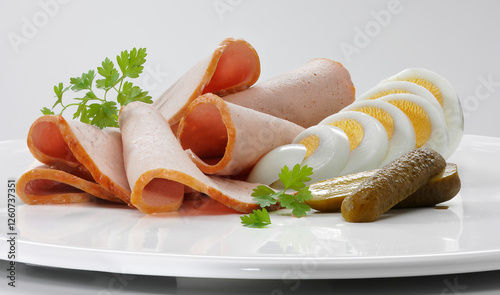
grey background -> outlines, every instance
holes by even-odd
[[[253,0],[161,1],[99,1],[55,0],[11,1],[1,0],[0,5],[0,77],[2,114],[0,140],[24,139],[32,122],[41,115],[39,109],[55,102],[52,86],[60,82],[68,83],[70,78],[97,67],[105,57],[114,58],[120,51],[137,47],[146,47],[148,51],[145,73],[136,81],[155,97],[159,95],[197,61],[211,53],[221,40],[227,37],[244,38],[254,46],[259,53],[262,65],[261,81],[297,67],[314,58],[325,57],[341,62],[350,72],[358,94],[368,90],[381,80],[409,67],[424,67],[440,73],[455,85],[463,105],[465,116],[465,133],[500,137],[497,111],[500,107],[500,62],[497,56],[500,51],[500,43],[498,38],[500,1],[405,1],[391,0],[369,1],[271,1]]]

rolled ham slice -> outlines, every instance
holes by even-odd
[[[318,58],[311,61],[299,68],[258,84],[244,91],[224,96],[224,100],[233,103],[288,120],[306,128],[316,125],[323,119],[339,111],[354,101],[355,97],[355,90],[349,73],[340,63],[324,58]]]
[[[201,171],[208,174],[225,175],[238,175],[247,173],[264,154],[279,146],[291,143],[294,139],[304,128],[291,122],[257,111],[227,102],[214,94],[208,93],[201,96],[191,103],[187,110],[186,115],[180,120],[177,136],[181,145],[189,154]]]
[[[149,105],[139,102],[134,102],[121,109],[119,120],[123,144],[124,159],[129,183],[132,189],[131,198],[131,203],[142,212],[149,214],[177,211],[183,202],[184,192],[194,190],[206,194],[215,200],[239,212],[247,213],[260,207],[253,200],[251,196],[252,191],[258,184],[224,178],[208,176],[202,173],[183,150],[165,118],[155,109]]]
[[[27,204],[54,204],[73,203],[90,202],[95,201],[95,197],[105,200],[119,203],[123,203],[123,201],[113,196],[110,192],[106,190],[100,185],[92,181],[89,181],[61,170],[57,170],[39,162],[35,161],[30,167],[18,180],[16,186],[17,194],[22,201]]]
[[[176,124],[183,115],[188,105],[196,98],[204,93],[216,93],[220,95],[224,95],[246,89],[255,83],[260,75],[260,61],[257,53],[253,47],[245,40],[239,39],[227,38],[219,44],[219,45],[211,55],[205,59],[197,63],[176,82],[154,101],[154,107],[158,109],[171,125]]]
[[[128,204],[130,203],[130,190],[126,176],[123,160],[122,147],[120,131],[116,128],[106,128],[102,129],[77,121],[67,121],[61,116],[47,115],[39,118],[33,123],[29,131],[27,142],[29,150],[38,161],[55,169],[44,171],[45,176],[50,173],[60,174],[60,170],[85,180],[98,183],[112,195]],[[55,180],[53,177],[49,179]]]

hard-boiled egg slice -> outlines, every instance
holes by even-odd
[[[403,111],[388,102],[375,99],[377,100],[366,100],[356,101],[342,110],[342,111],[356,111],[365,113],[380,121],[387,133],[389,141],[388,151],[384,159],[379,166],[379,168],[391,162],[410,150],[416,148],[416,137],[413,125],[409,119]]]
[[[348,162],[339,175],[343,175],[377,168],[384,159],[387,153],[388,147],[388,136],[383,125],[376,119],[371,116],[361,112],[351,111],[342,111],[326,118],[318,124],[321,125],[328,125],[340,128],[346,133],[349,140],[351,150]]]
[[[448,154],[443,156],[447,157],[454,153],[460,142],[463,135],[464,121],[462,107],[456,91],[452,84],[446,79],[440,75],[432,71],[421,68],[409,68],[381,82],[380,85],[392,81],[408,81],[422,86],[428,89],[435,97],[443,108],[445,119],[449,134],[450,139],[449,142]]]
[[[388,82],[381,83],[359,96],[356,100],[369,100],[376,99],[383,96],[391,94],[406,93],[414,94],[426,99],[438,109],[442,108],[441,106],[433,94],[426,88],[418,84],[406,81],[386,81]]]
[[[296,164],[300,164],[304,159],[308,150],[303,144],[288,144],[275,148],[262,157],[253,168],[247,178],[248,182],[265,184],[266,185],[270,185],[279,179],[279,175],[282,169],[285,165],[292,169]]]
[[[416,137],[416,147],[428,147],[433,149],[443,155],[447,155],[448,147],[448,133],[443,114],[430,103],[426,100],[416,95],[404,93],[400,94],[393,94],[381,97],[378,99],[390,103],[402,110],[411,121],[415,131]]]
[[[301,165],[306,165],[313,168],[313,172],[310,183],[316,182],[339,176],[341,171],[345,166],[349,158],[350,152],[350,144],[347,135],[340,129],[335,127],[324,125],[317,125],[308,128],[302,132],[294,139],[293,143],[304,145],[307,149],[306,155]]]

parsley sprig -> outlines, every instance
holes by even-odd
[[[311,180],[310,176],[313,172],[313,168],[306,165],[302,167],[297,163],[291,171],[287,166],[283,167],[279,176],[280,180],[284,186],[284,190],[280,191],[276,191],[267,186],[260,185],[254,189],[251,195],[254,199],[263,209],[253,210],[253,213],[240,217],[242,225],[249,227],[265,227],[271,223],[268,211],[264,208],[279,203],[284,207],[292,210],[292,214],[298,217],[306,216],[307,212],[311,210],[310,206],[303,202],[313,198],[309,188],[305,183]],[[293,194],[287,193],[288,190],[293,190],[297,192]]]
[[[270,217],[268,212],[264,207],[263,209],[253,210],[253,213],[248,214],[250,215],[245,215],[240,217],[242,224],[243,224],[248,227],[257,228],[265,227],[271,223]]]
[[[143,71],[147,54],[145,48],[138,49],[134,48],[130,51],[122,51],[116,58],[120,72],[115,66],[113,62],[107,57],[96,70],[101,79],[96,79],[96,74],[94,70],[90,70],[79,77],[70,78],[70,86],[65,87],[62,82],[53,87],[57,99],[51,109],[44,107],[41,110],[44,115],[53,115],[55,106],[61,105],[60,116],[68,107],[75,106],[78,107],[73,115],[73,119],[79,118],[81,122],[91,124],[100,128],[109,127],[118,127],[118,103],[120,107],[134,101],[141,101],[147,103],[152,103],[152,100],[147,91],[143,91],[141,88],[126,80],[128,78],[132,79],[137,78]],[[63,102],[63,94],[69,90],[76,92],[85,91],[84,96],[72,98],[77,101],[65,105]],[[102,90],[104,93],[101,99],[95,92],[93,87],[94,79],[96,88]],[[108,93],[111,90],[116,91],[116,101],[109,100]]]

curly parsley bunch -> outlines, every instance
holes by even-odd
[[[138,49],[134,48],[129,52],[124,50],[116,58],[119,70],[115,66],[113,62],[108,58],[103,61],[100,67],[97,68],[97,72],[101,78],[96,80],[96,74],[94,70],[90,70],[79,77],[70,78],[70,86],[64,87],[63,82],[53,87],[56,95],[57,99],[51,109],[44,107],[41,110],[44,115],[53,115],[55,106],[61,105],[62,110],[57,114],[61,115],[70,105],[78,107],[73,115],[73,119],[79,118],[81,122],[87,123],[101,128],[108,127],[118,127],[118,103],[120,107],[134,101],[141,101],[147,103],[152,103],[152,100],[147,91],[143,91],[141,88],[126,80],[128,78],[137,78],[143,71],[147,53],[145,48]],[[81,97],[72,98],[77,102],[66,104],[63,103],[63,95],[67,90],[71,90],[75,93],[85,91],[85,94]],[[108,93],[111,89],[117,92],[116,101],[108,100]],[[104,91],[102,99],[94,92],[93,87],[95,79],[95,87]]]

